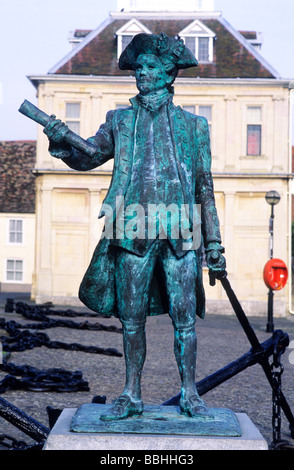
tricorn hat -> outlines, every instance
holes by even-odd
[[[144,54],[152,54],[158,57],[165,66],[175,66],[179,69],[183,69],[193,67],[198,65],[198,62],[192,53],[185,45],[182,39],[178,38],[171,38],[162,33],[158,35],[141,33],[134,36],[132,40],[122,53],[119,59],[119,68],[122,70],[134,70],[136,61],[139,55]]]

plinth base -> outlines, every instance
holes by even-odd
[[[224,435],[223,430],[213,432],[217,435],[212,435],[212,423],[207,420],[205,424],[207,431],[203,431],[203,419],[199,428],[198,435],[194,418],[185,418],[194,424],[194,435],[191,428],[176,427],[174,433],[171,426],[167,424],[174,416],[176,407],[145,407],[144,417],[134,417],[119,421],[119,427],[113,427],[113,423],[99,422],[91,412],[92,420],[85,420],[86,413],[91,408],[98,414],[108,405],[90,404],[82,406],[78,409],[68,408],[64,409],[45,442],[44,450],[99,450],[103,451],[120,450],[142,450],[146,451],[155,450],[250,450],[268,450],[268,445],[258,430],[246,414],[233,414],[236,420],[230,418],[226,433],[228,434],[228,428],[231,428],[230,435]],[[223,428],[222,420],[231,410],[212,409],[219,417],[219,429]],[[141,422],[147,422],[147,432],[132,428],[132,422]],[[111,428],[97,431],[101,423]],[[96,430],[89,432],[84,431],[90,428],[94,423]],[[154,408],[163,410],[160,416]],[[183,418],[179,415],[179,422],[184,423]],[[151,421],[155,421],[152,433]],[[126,424],[124,432],[121,431]]]
[[[155,406],[149,405],[145,406],[142,414],[129,417],[126,419],[106,421],[101,420],[100,416],[107,411],[111,405],[89,404],[84,404],[78,409],[73,418],[71,424],[70,431],[79,432],[138,434],[191,435],[220,436],[241,436],[241,429],[237,417],[231,410],[227,409],[210,408],[212,418],[202,417],[192,418],[182,414],[177,406]]]

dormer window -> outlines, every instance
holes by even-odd
[[[134,36],[141,33],[151,34],[150,30],[144,26],[141,22],[134,18],[128,22],[121,28],[116,32],[117,40],[117,59],[119,59],[120,55],[131,41]]]
[[[186,45],[191,51],[195,56],[199,62],[207,62],[211,61],[210,54],[210,39],[205,37],[189,37],[189,36],[184,39]]]
[[[198,20],[196,20],[178,34],[184,40],[185,44],[191,51],[195,56],[199,63],[208,63],[213,62],[213,44],[215,33],[208,28],[201,22]]]
[[[133,38],[133,36],[131,35],[124,35],[121,37],[122,45],[122,53],[124,50],[132,40]]]

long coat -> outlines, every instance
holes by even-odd
[[[221,243],[220,228],[215,204],[211,171],[211,157],[209,131],[207,121],[204,117],[197,116],[187,112],[176,106],[171,101],[168,107],[168,111],[170,126],[178,172],[182,187],[185,203],[192,207],[195,203],[201,205],[201,231],[205,248],[211,242]],[[116,200],[117,196],[125,196],[129,184],[131,180],[135,133],[138,105],[138,98],[133,97],[129,108],[107,112],[106,121],[99,129],[96,135],[87,140],[97,147],[97,152],[94,157],[89,157],[67,146],[55,148],[53,143],[48,150],[55,156],[62,157],[65,163],[73,169],[86,171],[97,167],[114,157],[114,164],[112,180],[104,202],[115,209]],[[91,261],[80,286],[79,293],[80,300],[91,309],[102,314],[118,316],[115,289],[115,256],[109,239],[101,238],[95,250]],[[168,312],[168,305],[166,295],[154,275],[150,296],[149,316]],[[202,279],[202,269],[199,269],[195,295],[197,296],[197,315],[203,318],[205,313],[205,296]],[[197,249],[197,255],[201,264],[201,250]],[[101,212],[99,217],[105,215]]]

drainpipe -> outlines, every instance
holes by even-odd
[[[288,191],[289,205],[288,203],[289,211],[288,215],[289,245],[288,263],[289,279],[289,313],[294,314],[292,302],[292,281],[293,277],[292,270],[292,192],[294,188],[293,182],[294,183],[293,179],[290,179],[288,186]],[[292,129],[293,123],[293,108],[294,104],[293,101],[293,97],[294,81],[289,82],[289,173],[292,173],[292,143],[293,133]]]

